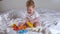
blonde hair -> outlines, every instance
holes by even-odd
[[[35,4],[33,0],[28,0],[26,3],[26,7],[30,7],[31,6],[35,7]]]

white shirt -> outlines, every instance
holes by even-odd
[[[40,16],[38,13],[38,12],[35,11],[33,15],[31,17],[26,11],[24,15],[26,16],[24,17],[29,17],[27,18],[32,19],[36,18]]]

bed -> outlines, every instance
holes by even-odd
[[[38,11],[39,14],[40,14],[40,21],[42,25],[41,25],[42,27],[47,28],[45,29],[46,31],[45,34],[60,34],[60,27],[59,26],[60,26],[60,11],[57,11],[57,10],[46,9],[46,8],[37,8],[36,11]],[[16,9],[8,10],[7,12],[0,15],[0,30],[2,31],[0,33],[2,33],[2,34],[6,34],[6,32],[4,30],[7,30],[7,34],[12,34],[13,33],[13,34],[18,34],[14,31],[12,29],[8,28],[8,25],[11,24],[10,21],[12,21],[12,20],[16,20],[16,18],[19,18],[22,19],[22,17],[24,17],[24,16],[20,16],[24,14],[25,9],[17,10]],[[26,34],[34,34],[35,33],[35,34],[43,34],[43,33],[37,33],[37,32],[27,32]],[[47,33],[49,31],[49,33]],[[46,29],[47,29],[47,30]]]

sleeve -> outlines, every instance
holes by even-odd
[[[36,16],[36,17],[40,17],[39,13],[37,12],[35,12]]]
[[[25,12],[23,13],[22,14],[22,18],[26,18],[26,12]]]
[[[40,16],[38,12],[36,12],[36,14],[35,19],[36,17],[39,22],[40,22]]]

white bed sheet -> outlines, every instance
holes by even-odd
[[[38,11],[38,13],[40,13],[40,21],[43,24],[42,26],[43,26],[49,29],[51,32],[53,34],[53,32],[55,33],[55,31],[52,31],[53,28],[53,29],[58,31],[59,30],[60,31],[60,27],[59,26],[60,26],[60,11],[50,10],[50,9],[43,9],[43,8],[38,8],[36,11]],[[4,15],[4,14],[3,14],[0,16],[0,21],[1,23],[0,23],[0,29],[4,30],[5,29],[7,28],[7,26],[6,23],[12,19],[15,19],[15,18],[21,18],[25,16],[19,16],[23,14],[22,12],[24,12],[24,10],[21,11],[21,10],[11,10],[7,14]],[[16,34],[16,33],[12,32],[12,29],[11,32],[8,33],[8,34],[12,34],[12,33]],[[34,34],[34,32],[28,32],[29,34]],[[47,27],[49,25],[51,26],[49,28]],[[35,34],[39,34],[39,33],[37,33],[35,32]],[[15,15],[18,17],[15,17]],[[55,24],[57,24],[56,26]],[[19,13],[20,12],[20,13]],[[15,18],[14,17],[15,17]],[[10,24],[10,23],[9,23]],[[2,28],[3,27],[3,28]],[[41,33],[40,34],[41,34]]]

